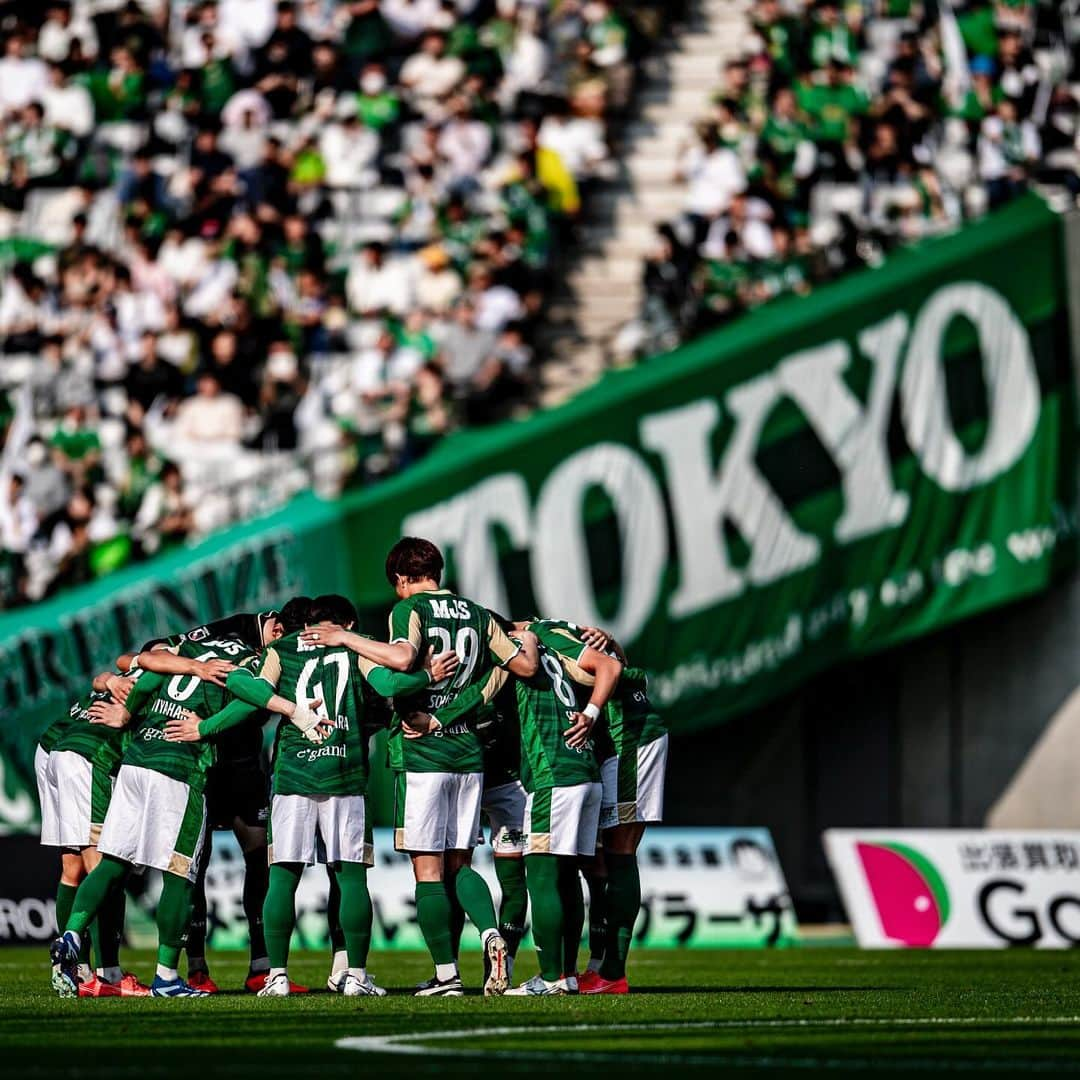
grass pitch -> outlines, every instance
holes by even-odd
[[[382,1075],[562,1075],[643,1074],[667,1067],[701,1075],[750,1076],[879,1070],[890,1074],[1031,1071],[1080,1074],[1080,954],[1073,952],[866,952],[837,948],[807,948],[767,953],[746,951],[638,952],[632,954],[631,997],[412,999],[407,989],[430,973],[421,954],[376,954],[369,967],[393,993],[387,999],[343,999],[323,991],[287,1000],[260,1000],[234,990],[207,1000],[58,1000],[49,989],[46,949],[0,949],[0,1072],[7,1076],[168,1077],[222,1074],[237,1078]],[[329,959],[320,953],[296,954],[289,970],[296,980],[323,987]],[[236,953],[212,956],[213,973],[223,989],[240,986],[247,966]],[[124,964],[146,978],[152,970],[151,954],[129,952]],[[466,955],[465,981],[479,985],[479,955]],[[535,972],[534,958],[523,954],[515,979]]]

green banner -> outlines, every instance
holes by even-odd
[[[682,349],[606,379],[565,406],[520,422],[454,436],[407,473],[329,505],[304,496],[281,512],[32,608],[0,616],[0,765],[0,816],[12,829],[32,823],[31,764],[35,734],[112,658],[148,638],[226,613],[276,603],[297,592],[342,591],[355,598],[367,628],[383,633],[391,596],[381,570],[386,549],[402,534],[428,535],[447,551],[451,585],[503,612],[565,617],[610,627],[652,673],[652,694],[679,731],[709,725],[782,694],[830,665],[889,646],[1047,587],[1076,554],[1074,409],[1060,221],[1032,196],[951,238],[930,242],[806,297],[776,303]]]

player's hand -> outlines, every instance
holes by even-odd
[[[89,709],[90,723],[103,725],[118,729],[125,727],[131,718],[123,705],[110,702],[97,702]]]
[[[402,718],[402,733],[405,738],[412,739],[420,738],[425,735],[433,733],[441,729],[442,723],[433,715],[421,712],[413,712]]]
[[[589,647],[598,651],[606,651],[611,643],[611,636],[600,628],[594,627],[581,627],[579,631],[579,635],[584,644]]]
[[[320,744],[333,733],[335,726],[333,721],[317,712],[323,704],[321,700],[316,700],[306,705],[297,702],[291,721],[294,725],[298,727],[308,740],[316,744]]]
[[[459,665],[460,661],[455,651],[451,650],[435,656],[430,650],[425,657],[424,666],[430,673],[431,683],[438,683],[454,674]]]
[[[224,687],[228,674],[236,669],[236,665],[223,659],[213,659],[206,661],[196,661],[198,668],[198,677],[203,680]]]
[[[349,632],[339,627],[320,626],[304,630],[301,634],[301,640],[308,644],[319,646],[343,646],[348,642]]]
[[[165,728],[165,737],[167,741],[180,742],[197,742],[201,740],[199,729],[200,717],[189,710],[184,710],[182,718],[168,721]]]
[[[570,713],[571,727],[564,731],[564,742],[570,749],[582,749],[587,746],[595,721],[584,713],[578,712]]]
[[[112,674],[106,680],[105,686],[117,704],[123,705],[126,701],[131,689],[134,684],[134,679]]]

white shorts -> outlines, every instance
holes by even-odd
[[[608,759],[600,765],[603,788],[603,804],[600,826],[604,830],[623,824],[660,822],[663,818],[664,789],[668,750],[669,736],[665,733],[661,737],[622,754]]]
[[[60,846],[59,827],[58,794],[54,779],[50,774],[48,766],[51,754],[39,745],[36,749],[34,760],[34,767],[40,810],[41,823],[40,844],[48,846]]]
[[[205,800],[202,793],[183,782],[147,768],[125,764],[120,767],[98,844],[98,852],[141,866],[150,867],[195,881],[201,852],[206,818]]]
[[[113,781],[107,770],[97,767],[80,754],[70,751],[53,751],[49,756],[48,772],[57,793],[57,844],[62,847],[83,848],[97,844],[111,800]]]
[[[570,856],[593,856],[596,850],[602,795],[602,786],[599,781],[541,790],[527,795],[524,824],[526,835],[526,854],[548,854]]]
[[[515,781],[484,789],[481,802],[481,809],[487,815],[491,828],[491,844],[495,856],[525,853],[524,818],[527,794],[520,781]]]
[[[405,772],[397,774],[395,790],[395,850],[420,853],[471,849],[475,846],[479,828],[482,787],[482,773]]]
[[[362,795],[321,795],[275,794],[271,799],[268,855],[270,863],[297,863],[310,866],[317,862],[316,833],[321,837],[326,863],[349,862],[370,865],[374,863],[373,848],[367,828],[366,796]]]

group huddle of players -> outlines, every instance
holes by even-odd
[[[297,888],[305,868],[324,861],[331,881],[326,915],[334,959],[327,986],[347,996],[383,996],[366,969],[374,918],[366,874],[375,861],[366,799],[371,735],[388,728],[388,758],[395,777],[395,849],[410,854],[415,876],[416,919],[435,966],[432,977],[414,991],[419,996],[461,996],[464,990],[456,959],[466,916],[480,932],[484,953],[484,995],[627,993],[626,962],[641,898],[636,854],[646,823],[661,820],[668,736],[649,702],[644,671],[630,666],[620,646],[601,631],[551,619],[513,623],[440,586],[444,558],[428,540],[405,537],[389,551],[385,573],[399,600],[391,611],[389,643],[358,634],[356,609],[345,597],[294,598],[278,612],[238,615],[151,643],[94,679],[92,689],[41,735],[35,763],[42,813],[42,843],[61,848],[62,869],[55,907],[60,935],[51,945],[52,986],[60,996],[202,996],[216,991],[205,958],[207,916],[204,877],[214,828],[233,829],[246,858],[243,897],[252,954],[246,989],[265,997],[305,992],[286,972]],[[126,879],[136,866],[162,870],[156,974],[148,987],[119,966]],[[498,914],[486,881],[469,866],[484,812],[489,821],[501,898]],[[540,974],[512,989],[512,968],[529,908]],[[262,726],[271,714],[279,716],[269,781],[264,768]],[[577,972],[585,915],[581,876],[589,887],[589,964]],[[183,949],[189,960],[186,980],[177,969]]]

